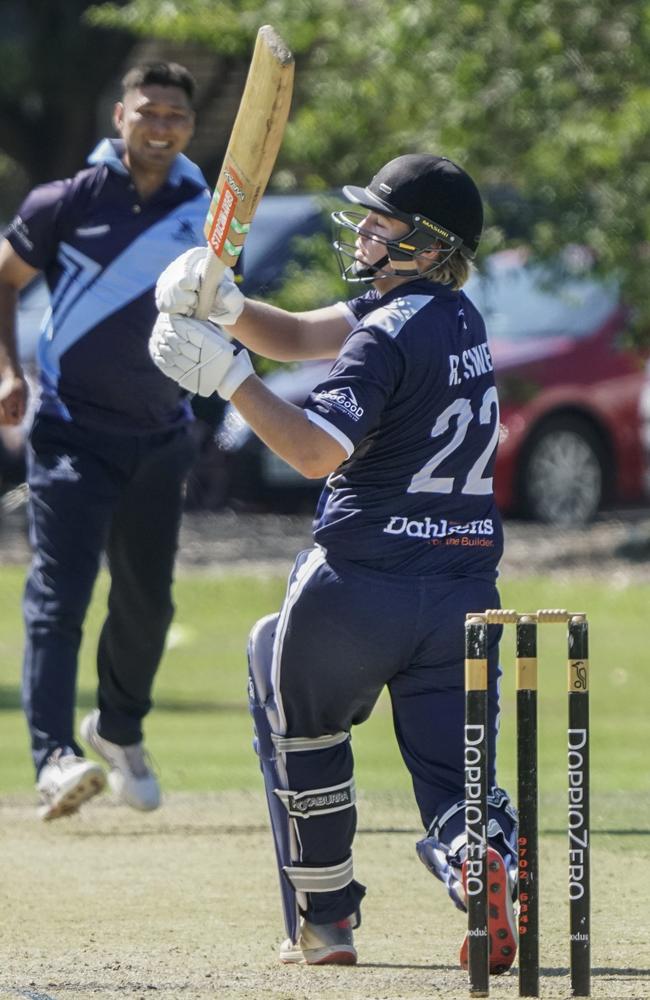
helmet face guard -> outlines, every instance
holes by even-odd
[[[462,244],[462,240],[445,228],[420,215],[410,216],[390,210],[371,209],[406,223],[412,228],[398,240],[390,241],[374,235],[371,240],[386,247],[386,254],[373,264],[367,264],[356,259],[356,237],[364,234],[361,225],[368,213],[345,210],[333,212],[334,234],[333,246],[337,257],[342,278],[346,281],[368,283],[380,277],[425,277],[441,267]],[[434,248],[437,243],[440,248],[438,257],[425,269],[418,268],[417,259],[422,253]],[[351,238],[348,233],[355,233]]]

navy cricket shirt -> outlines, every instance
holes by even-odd
[[[124,147],[121,140],[103,140],[89,158],[90,167],[71,178],[41,185],[28,195],[5,234],[16,253],[31,266],[44,272],[50,292],[52,308],[45,321],[39,345],[41,391],[40,412],[90,427],[134,433],[161,430],[189,419],[189,408],[178,386],[158,370],[148,355],[148,339],[157,314],[153,286],[164,267],[187,248],[204,244],[203,225],[210,197],[201,170],[182,154],[176,157],[166,183],[146,201],[141,199],[121,158]]]
[[[374,290],[346,304],[351,322],[355,324],[327,378],[314,389],[305,405],[308,418],[334,436],[350,457],[329,477],[320,500],[313,537],[330,555],[382,571],[417,575],[436,574],[494,579],[503,544],[501,521],[494,501],[492,478],[499,431],[499,410],[492,363],[482,317],[464,293],[419,278],[381,296]]]

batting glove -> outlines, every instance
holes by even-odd
[[[158,280],[155,293],[156,302],[159,312],[192,316],[198,305],[198,292],[205,273],[206,259],[206,247],[198,247],[187,251],[176,259],[163,271]],[[226,267],[210,310],[210,319],[221,325],[232,325],[236,323],[243,309],[245,300],[243,295],[235,283],[233,271]]]
[[[171,262],[161,274],[156,285],[155,298],[159,312],[183,315],[192,315],[198,305],[198,290],[205,272],[206,247],[196,247],[187,251]]]
[[[211,323],[181,316],[161,313],[155,323],[149,342],[150,356],[159,369],[189,392],[209,397],[215,391],[224,399],[229,399],[247,377],[254,373],[248,353],[244,350],[237,351],[233,344],[223,337]]]

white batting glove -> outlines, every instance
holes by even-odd
[[[209,315],[211,320],[221,326],[230,326],[236,324],[243,310],[245,303],[245,298],[234,280],[234,274],[231,268],[226,268],[216,292],[214,301],[211,307]]]
[[[155,293],[156,303],[159,311],[173,314],[192,315],[198,306],[199,289],[205,273],[207,251],[204,246],[187,251],[177,258],[163,271],[158,280]],[[235,283],[233,271],[226,267],[210,310],[210,319],[221,325],[232,325],[236,323],[243,309],[245,300],[243,295]]]
[[[196,247],[185,252],[170,263],[162,273],[157,282],[155,292],[156,304],[159,312],[183,315],[192,315],[198,303],[198,289],[205,273],[206,255],[206,247]]]
[[[209,397],[215,391],[224,399],[229,399],[247,377],[254,373],[248,353],[244,349],[237,352],[232,343],[225,339],[211,323],[181,316],[161,313],[155,323],[149,342],[149,353],[157,367],[166,375],[190,392]]]

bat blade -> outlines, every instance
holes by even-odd
[[[234,267],[239,258],[256,209],[269,181],[281,144],[290,107],[293,85],[294,67],[293,56],[284,42],[271,26],[265,25],[259,29],[246,83],[207,216],[204,231],[208,244],[208,256],[205,276],[200,289],[196,317],[206,319],[225,267]]]

